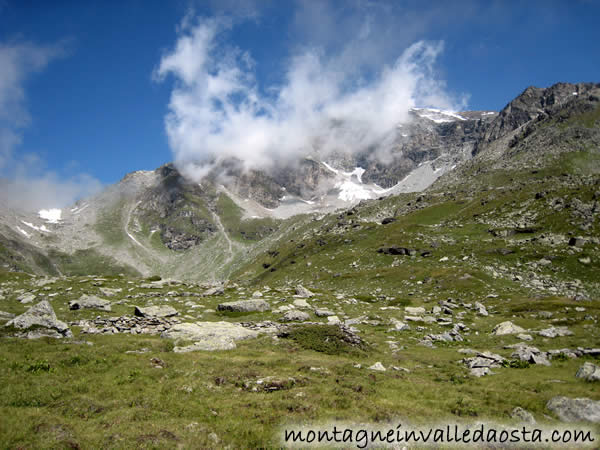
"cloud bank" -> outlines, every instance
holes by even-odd
[[[77,199],[95,192],[100,188],[100,183],[88,174],[78,174],[67,177],[61,176],[56,172],[47,170],[44,162],[35,153],[26,153],[23,149],[23,133],[32,120],[26,106],[25,83],[30,76],[45,69],[50,62],[65,55],[64,46],[60,44],[44,46],[26,42],[0,43],[0,201],[2,205],[23,210],[37,210],[43,208],[62,207],[72,203]]]
[[[234,25],[228,18],[205,18],[187,16],[179,28],[177,41],[172,49],[164,54],[153,76],[160,81],[170,76],[175,79],[165,123],[169,141],[176,163],[185,174],[199,180],[219,162],[232,157],[242,160],[246,169],[258,168],[267,169],[274,164],[286,163],[313,152],[323,155],[333,152],[355,153],[380,144],[393,133],[398,123],[407,121],[409,109],[415,106],[433,106],[445,109],[455,109],[460,102],[446,92],[445,84],[436,74],[435,62],[443,49],[443,42],[418,41],[404,49],[388,64],[383,64],[372,54],[380,37],[376,32],[377,25],[367,16],[353,38],[341,44],[319,46],[314,41],[306,45],[296,45],[285,64],[280,84],[262,87],[254,74],[257,63],[248,51],[227,45],[227,37]]]

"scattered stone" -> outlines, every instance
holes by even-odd
[[[27,330],[34,327],[32,331],[24,331],[18,334],[19,337],[24,337],[29,339],[33,339],[46,336],[55,338],[72,337],[72,333],[66,323],[58,320],[52,307],[48,301],[44,300],[32,307],[27,311],[11,320],[4,326],[8,327],[12,327],[18,330]]]
[[[419,315],[427,313],[424,307],[407,307],[409,306],[405,307],[405,311],[407,314],[414,315]]]
[[[290,377],[286,378],[281,378],[272,376],[268,376],[270,377],[261,378],[255,381],[248,381],[244,382],[243,387],[246,390],[254,392],[260,392],[258,391],[268,392],[272,392],[282,390],[287,390],[292,388],[297,383],[296,379]]]
[[[409,325],[401,321],[391,317],[390,321],[392,325],[393,326],[392,331],[401,331],[405,330],[410,329]]]
[[[480,367],[476,368],[471,368],[469,373],[473,376],[477,377],[481,377],[486,375],[490,375],[495,374],[487,367]]]
[[[15,314],[10,313],[2,311],[0,311],[0,321],[6,321],[14,318],[15,316]]]
[[[476,313],[482,316],[488,316],[489,314],[485,306],[482,304],[478,302],[475,302],[474,306]]]
[[[515,336],[519,339],[526,341],[532,341],[533,339],[533,337],[531,335],[522,333]]]
[[[270,307],[269,303],[264,300],[258,299],[254,299],[252,300],[247,300],[228,302],[222,303],[217,306],[217,311],[244,312],[262,312],[269,311]]]
[[[301,285],[297,285],[295,289],[295,294],[300,297],[305,298],[310,298],[314,296],[315,294]]]
[[[573,422],[586,421],[594,423],[600,423],[600,401],[595,401],[588,398],[571,398],[560,396],[552,398],[547,404],[546,407],[557,415],[562,422]]]
[[[207,322],[185,323],[176,324],[161,334],[161,337],[165,338],[174,339],[176,342],[182,340],[193,341],[193,344],[182,347],[175,346],[174,352],[181,353],[202,350],[208,351],[223,350],[227,350],[236,348],[235,341],[258,337],[259,331],[251,330],[239,324],[234,324],[229,322],[221,321],[219,322]]]
[[[102,295],[106,297],[112,297],[122,292],[122,288],[114,288],[100,287],[99,290]]]
[[[327,319],[328,320],[328,324],[332,325],[336,325],[341,323],[341,321],[337,315],[333,315],[335,316],[328,316]]]
[[[311,306],[306,300],[298,299],[293,301],[293,305],[299,308],[311,308]]]
[[[282,318],[282,321],[287,322],[294,321],[298,321],[302,322],[308,320],[310,317],[308,313],[301,311],[296,310],[292,310],[285,313]]]
[[[73,300],[69,302],[69,310],[92,309],[98,309],[104,311],[111,312],[111,303],[96,296],[90,296],[84,294],[77,300]]]
[[[315,311],[315,315],[318,317],[324,317],[333,316],[334,314],[333,312],[326,309],[316,309]]]
[[[36,295],[31,293],[25,293],[16,298],[20,303],[25,304],[31,303],[36,299]]]
[[[537,423],[533,415],[528,411],[520,407],[515,407],[517,408],[514,408],[511,414],[511,418],[515,419],[522,423],[525,423],[533,425]]]
[[[263,296],[263,294],[259,291],[255,291],[254,293],[253,291],[252,297],[255,298],[262,298]]]
[[[501,367],[505,360],[502,356],[485,351],[487,352],[476,352],[476,357],[464,358],[461,362],[467,366],[470,370],[471,375],[478,377],[493,374],[490,368],[497,368]]]
[[[496,336],[512,334],[516,334],[525,332],[526,330],[516,325],[509,321],[505,321],[495,326],[492,332]]]
[[[590,362],[585,362],[583,366],[580,367],[576,374],[576,378],[582,378],[587,381],[593,382],[600,381],[600,367]]]
[[[549,328],[538,332],[539,335],[544,337],[551,338],[567,336],[573,335],[573,331],[572,333],[567,327],[551,327]]]
[[[591,258],[589,257],[580,257],[582,258],[578,258],[578,260],[581,264],[588,265],[591,263]]]
[[[136,306],[134,312],[135,315],[141,317],[157,317],[159,318],[170,317],[178,315],[177,310],[170,306],[166,305],[160,306],[140,307]]]
[[[381,362],[376,362],[376,363],[369,367],[368,368],[369,370],[380,371],[386,371],[386,369],[382,364]]]

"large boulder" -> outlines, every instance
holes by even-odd
[[[55,338],[72,337],[72,333],[66,323],[58,320],[52,307],[48,301],[45,300],[33,306],[27,311],[11,320],[4,326],[8,327],[12,327],[17,330],[22,330],[17,336],[33,339],[46,336]]]
[[[135,316],[147,318],[152,317],[159,317],[157,318],[169,317],[178,315],[178,311],[174,308],[165,304],[160,306],[140,307],[136,306],[134,312]]]
[[[526,330],[516,325],[509,321],[505,321],[495,326],[492,332],[493,334],[498,336],[503,335],[513,334],[517,334],[525,332]]]
[[[568,422],[575,422],[586,421],[594,423],[600,423],[600,401],[594,401],[588,398],[571,398],[560,396],[552,398],[547,404],[546,407],[557,415],[561,421]]]
[[[260,312],[269,311],[270,307],[269,303],[264,300],[260,299],[250,299],[252,300],[247,300],[228,302],[222,303],[217,306],[217,311],[242,312]]]
[[[90,309],[96,309],[111,312],[111,303],[96,296],[91,296],[83,294],[78,300],[74,300],[69,302],[69,310]]]
[[[185,323],[177,324],[161,334],[161,337],[172,339],[176,341],[192,341],[193,344],[181,347],[175,347],[174,351],[179,353],[202,350],[209,351],[234,349],[236,346],[235,341],[254,338],[259,334],[257,331],[246,328],[240,325],[222,321],[218,322],[207,322]]]

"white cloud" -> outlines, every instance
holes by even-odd
[[[160,81],[171,74],[175,81],[165,122],[171,148],[178,166],[186,173],[200,179],[220,160],[233,157],[243,160],[246,168],[267,168],[275,163],[288,162],[315,150],[323,154],[334,151],[358,152],[380,142],[394,130],[396,124],[408,120],[408,110],[415,106],[435,106],[445,109],[453,109],[457,102],[445,92],[445,84],[436,78],[435,63],[444,43],[419,41],[402,51],[391,64],[374,67],[364,58],[357,64],[348,64],[359,56],[354,48],[369,48],[368,36],[375,25],[371,20],[366,20],[356,37],[334,51],[317,46],[299,47],[288,61],[282,83],[277,86],[259,86],[253,71],[255,63],[249,54],[240,49],[227,47],[223,43],[232,23],[219,19],[192,19],[188,17],[178,31],[178,39],[173,49],[164,55],[154,75]]]
[[[100,183],[89,175],[83,174],[61,177],[55,172],[46,170],[44,162],[34,154],[23,153],[23,131],[31,121],[26,105],[25,82],[33,74],[42,70],[53,60],[64,55],[64,44],[45,46],[26,42],[0,43],[0,203],[14,208],[36,210],[41,208],[60,207],[71,203],[79,197],[91,194],[99,189]]]

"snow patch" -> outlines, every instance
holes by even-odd
[[[59,223],[61,219],[62,214],[62,210],[60,209],[55,208],[51,209],[45,210],[40,210],[38,213],[39,217],[45,220],[49,223]]]
[[[463,117],[459,114],[455,112],[446,110],[442,110],[433,108],[411,108],[411,111],[415,112],[418,116],[423,118],[428,119],[436,123],[445,123],[454,122],[457,120],[465,121],[467,119]]]
[[[32,236],[24,230],[18,226],[16,227],[19,232],[20,232],[28,238],[29,238]]]
[[[339,171],[335,169],[331,166],[325,162],[322,162],[322,163],[327,169],[336,174],[340,173],[339,172]]]
[[[37,231],[44,232],[50,232],[50,230],[43,225],[40,227],[38,227],[31,223],[25,221],[21,221],[22,223],[31,228]]]

